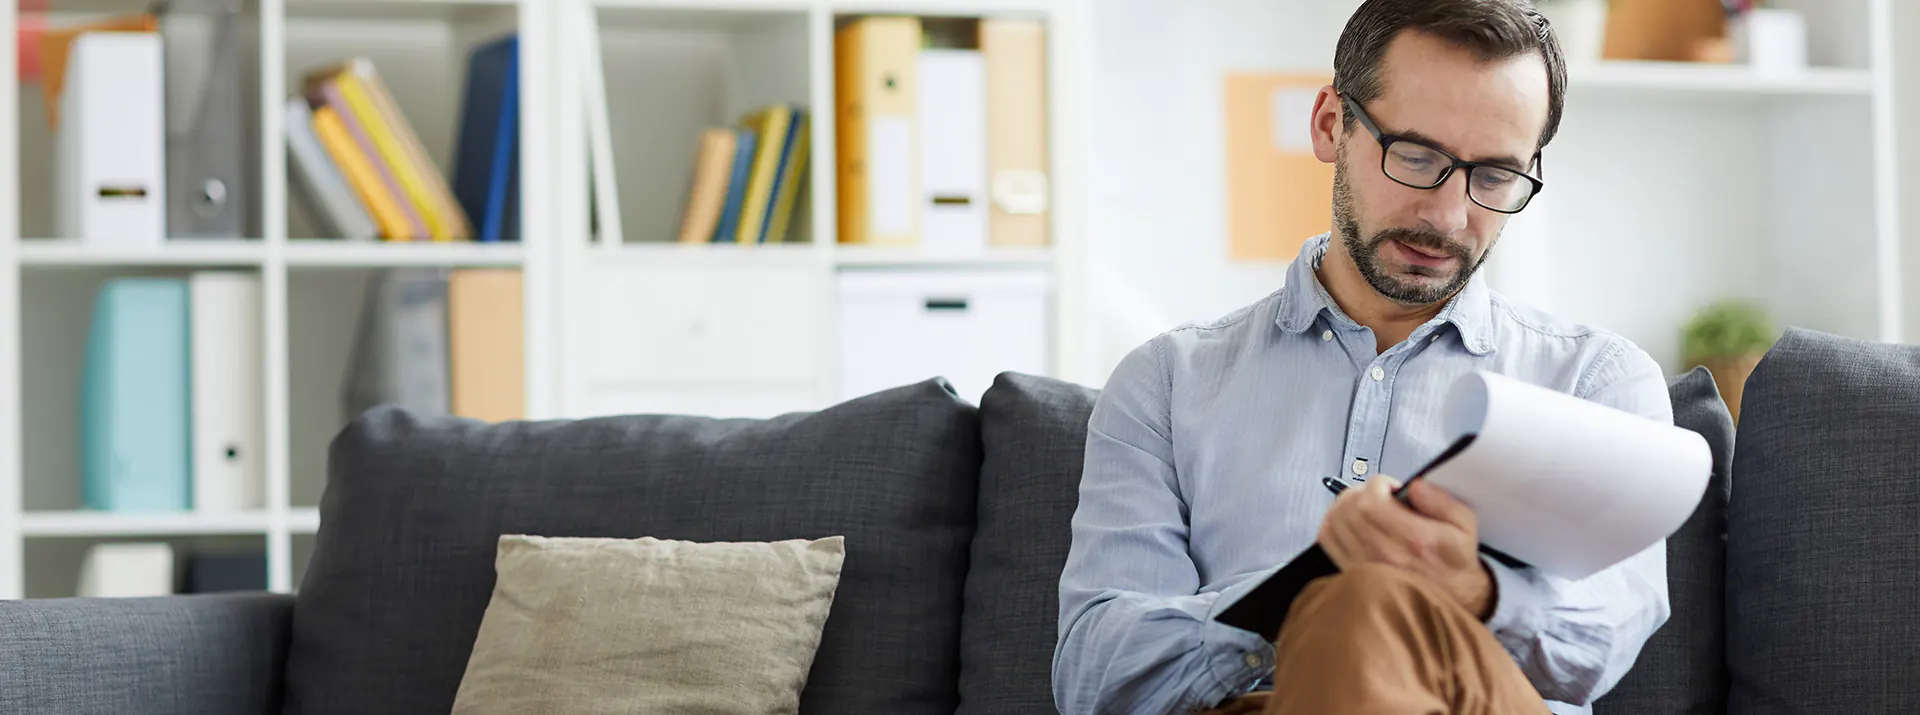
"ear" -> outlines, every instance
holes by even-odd
[[[1312,142],[1316,158],[1322,162],[1330,164],[1336,162],[1338,143],[1344,133],[1344,110],[1339,96],[1329,84],[1320,89],[1315,101],[1311,123]]]

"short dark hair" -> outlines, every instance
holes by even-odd
[[[1557,133],[1563,111],[1567,82],[1566,61],[1558,40],[1547,20],[1533,8],[1532,0],[1367,0],[1353,13],[1338,42],[1334,62],[1335,88],[1362,105],[1378,97],[1383,90],[1382,65],[1391,42],[1405,30],[1418,30],[1478,53],[1481,61],[1496,61],[1529,54],[1541,55],[1548,71],[1549,107],[1547,121],[1535,149],[1544,148]],[[1355,119],[1349,114],[1345,119],[1346,130],[1351,130]]]

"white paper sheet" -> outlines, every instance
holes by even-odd
[[[1445,423],[1450,440],[1473,434],[1474,440],[1454,457],[1428,471],[1425,477],[1466,503],[1476,514],[1482,543],[1528,563],[1551,575],[1578,580],[1626,559],[1674,533],[1697,508],[1711,472],[1711,453],[1704,439],[1695,432],[1500,375],[1473,372],[1454,386]]]

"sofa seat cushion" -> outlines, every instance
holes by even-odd
[[[492,592],[497,543],[504,534],[749,543],[845,537],[842,578],[801,701],[802,713],[954,713],[962,594],[973,527],[980,455],[977,410],[938,379],[848,401],[818,412],[761,420],[644,416],[488,424],[452,418],[425,419],[385,407],[361,415],[334,440],[314,551],[298,592],[287,672],[286,712],[290,715],[411,715],[450,712]]]
[[[1920,713],[1920,531],[1920,346],[1881,344],[1796,329],[1788,331],[1760,363],[1747,382],[1739,430],[1728,524],[1727,649],[1732,686],[1729,712],[1738,715],[1818,713]]]

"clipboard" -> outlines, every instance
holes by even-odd
[[[1226,625],[1257,633],[1270,642],[1276,641],[1292,605],[1303,590],[1315,580],[1340,573],[1338,568],[1320,545],[1315,543],[1288,562],[1265,581],[1216,616],[1215,620]],[[1474,441],[1476,435],[1468,434],[1458,439],[1443,452],[1394,491],[1394,497],[1404,503],[1406,490],[1432,470],[1460,453]],[[1481,552],[1513,568],[1526,568],[1527,564],[1495,549],[1481,544]]]

